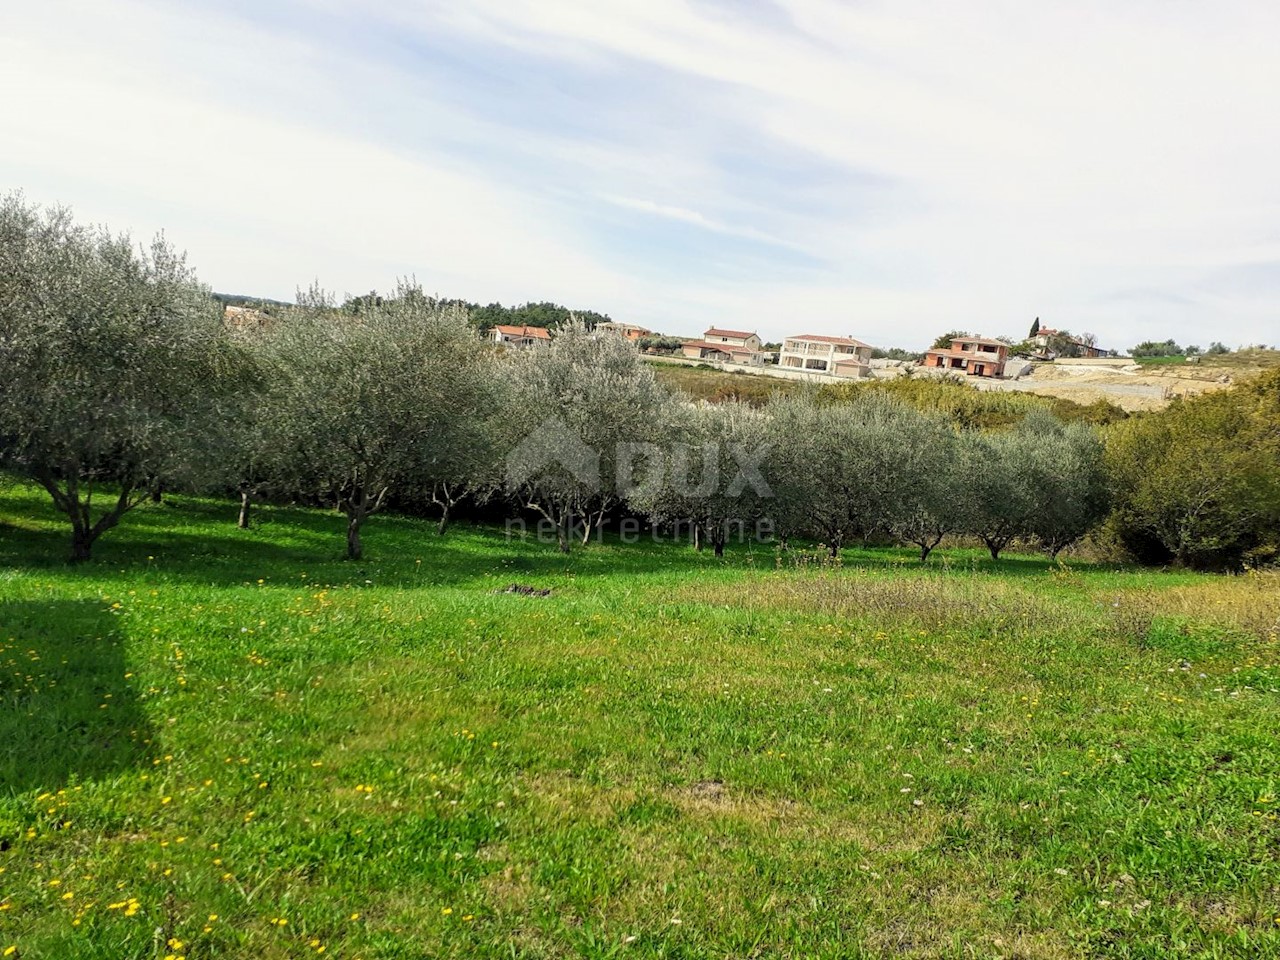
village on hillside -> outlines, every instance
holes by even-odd
[[[1095,336],[1042,325],[1037,317],[1023,340],[953,331],[939,335],[928,349],[917,352],[879,347],[853,336],[800,333],[769,343],[758,332],[711,325],[696,337],[671,335],[588,311],[581,314],[558,307],[564,317],[577,316],[597,333],[615,335],[632,344],[644,360],[671,370],[685,367],[711,376],[768,378],[816,383],[841,383],[913,377],[960,380],[980,390],[1025,392],[1087,404],[1103,400],[1129,412],[1162,408],[1175,398],[1220,390],[1272,362],[1267,351],[1250,360],[1260,347],[1230,351],[1215,342],[1207,351],[1166,342],[1140,344],[1128,354],[1102,347]],[[534,349],[548,346],[557,334],[559,319],[542,320],[548,305],[536,305],[534,315],[541,323],[500,322],[520,317],[526,308],[491,305],[471,313],[484,338],[502,349]],[[236,297],[225,304],[227,322],[234,326],[257,325],[268,321],[261,301]]]

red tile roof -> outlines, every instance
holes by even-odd
[[[705,331],[704,336],[719,336],[743,339],[747,339],[756,335],[754,332],[739,331],[716,328],[711,328]]]
[[[494,329],[507,336],[522,337],[538,339],[550,339],[549,331],[545,328],[532,326],[495,325]]]

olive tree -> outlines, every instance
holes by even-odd
[[[1064,548],[1076,543],[1105,518],[1108,510],[1108,491],[1102,443],[1093,428],[1083,423],[1064,424],[1048,414],[1038,414],[1027,418],[1022,432],[1031,449],[1031,474],[1036,507],[1030,516],[1029,531],[1055,560]]]
[[[127,237],[76,224],[67,209],[42,209],[11,195],[0,202],[0,464],[39,482],[71,524],[71,561],[87,561],[96,540],[160,487],[207,480],[224,462],[227,427],[236,421],[245,392],[243,357],[227,337],[221,310],[187,265],[162,237],[140,250]]]
[[[1034,452],[1026,431],[1020,425],[992,434],[973,434],[962,448],[963,480],[959,488],[969,533],[982,540],[994,561],[1015,539],[1032,536],[1038,497],[1035,485]]]
[[[439,512],[437,534],[445,535],[458,504],[466,500],[480,505],[501,492],[504,480],[504,457],[509,445],[510,369],[501,356],[491,356],[482,360],[483,378],[476,384],[477,396],[472,404],[473,411],[463,422],[456,424],[452,443],[434,448],[428,461],[420,465],[420,472],[427,482],[424,496]]]
[[[229,424],[229,440],[227,454],[226,479],[240,497],[237,525],[240,529],[250,529],[254,503],[266,492],[279,490],[281,439],[277,427],[279,416],[271,401],[268,385],[277,383],[282,373],[271,352],[263,349],[262,330],[229,324],[229,334],[241,348],[257,389],[246,396],[236,420]]]
[[[470,442],[475,424],[486,414],[490,375],[486,367],[486,350],[470,326],[464,309],[432,300],[413,284],[401,283],[390,296],[374,300],[355,312],[335,310],[333,301],[317,288],[299,295],[299,304],[266,330],[263,347],[274,375],[268,397],[271,446],[276,450],[275,474],[295,490],[333,501],[347,519],[347,557],[353,560],[362,557],[361,527],[366,519],[384,507],[391,492],[407,494],[429,489],[438,478],[451,476],[459,447]]]
[[[926,421],[921,430],[904,433],[900,440],[919,444],[920,459],[918,470],[909,483],[903,484],[887,525],[890,531],[898,540],[918,546],[922,563],[945,537],[964,529],[966,520],[962,487],[967,481],[965,446],[969,441],[969,435],[956,433],[938,421]]]
[[[528,348],[512,360],[509,443],[505,459],[505,489],[518,503],[542,516],[555,530],[559,550],[567,553],[575,534],[585,543],[626,493],[627,478],[634,458],[660,438],[660,426],[670,418],[674,401],[628,342],[616,336],[591,331],[576,318],[559,330],[549,346]]]
[[[770,465],[777,495],[775,512],[784,535],[796,532],[808,533],[826,544],[834,557],[849,540],[890,528],[919,497],[915,491],[926,483],[934,455],[931,443],[938,430],[929,420],[890,397],[868,391],[855,393],[845,401],[819,402],[804,396],[781,399],[770,405],[773,416],[772,432],[777,450]]]
[[[743,533],[766,515],[774,494],[765,474],[773,440],[767,415],[744,404],[728,402],[686,408],[668,424],[667,435],[652,463],[644,463],[644,472],[627,501],[632,508],[647,514],[655,523],[689,524],[695,547],[701,549],[704,539],[711,544],[715,556],[722,557],[729,532],[736,524]]]

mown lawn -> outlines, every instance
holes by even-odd
[[[839,569],[738,546],[723,563],[678,545],[595,545],[564,560],[550,547],[464,526],[439,539],[428,523],[380,516],[368,525],[366,563],[341,562],[342,521],[321,511],[266,509],[256,530],[236,530],[234,504],[175,497],[141,509],[99,543],[94,564],[66,568],[62,528],[35,492],[0,486],[0,955],[25,958],[302,957],[1280,957],[1280,587],[1275,576],[1216,578],[1011,558],[995,566],[975,553],[945,550],[924,570],[904,551],[851,552]],[[546,598],[495,592],[513,581],[554,591]]]

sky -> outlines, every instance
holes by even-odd
[[[387,288],[411,275],[430,293],[486,303],[549,300],[687,337],[713,326],[758,330],[766,341],[797,333],[850,335],[883,347],[922,348],[946,330],[1022,337],[1032,323],[1096,334],[1102,346],[1124,349],[1146,339],[1236,345],[1280,340],[1280,5],[1270,0],[1035,0],[364,0],[44,0],[0,5],[0,193],[19,188],[31,202],[68,204],[79,218],[145,238],[162,229],[214,290],[285,299],[315,281],[340,295]]]

